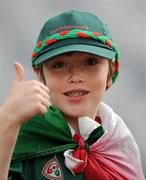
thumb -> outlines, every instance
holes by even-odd
[[[18,63],[14,63],[15,71],[15,80],[14,81],[16,82],[20,82],[24,81],[24,68],[22,64]]]

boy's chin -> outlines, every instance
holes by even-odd
[[[74,119],[85,116],[91,116],[87,114],[87,111],[83,111],[77,112],[73,111],[75,112],[65,112],[65,115],[72,118],[76,118]]]
[[[87,116],[91,118],[95,118],[93,116],[93,111],[92,109],[92,113],[90,107],[92,106],[88,107],[88,106],[86,107],[82,105],[82,107],[80,106],[81,107],[77,106],[65,106],[61,107],[63,106],[58,106],[58,107],[63,113],[66,117],[75,118],[75,119],[83,116]]]

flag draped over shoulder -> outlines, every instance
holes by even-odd
[[[101,102],[98,113],[101,119],[101,123],[103,128],[104,128],[105,132],[97,141],[91,144],[89,148],[82,148],[86,146],[86,142],[90,142],[90,136],[96,132],[97,135],[100,130],[99,124],[93,120],[87,117],[79,118],[79,125],[81,136],[77,135],[72,128],[72,135],[74,139],[78,142],[79,147],[75,150],[69,149],[64,152],[66,166],[72,171],[70,172],[77,173],[83,171],[87,180],[93,180],[97,179],[104,180],[116,180],[114,179],[123,180],[139,180],[137,179],[143,180],[145,179],[142,171],[140,155],[139,149],[130,131],[126,126],[122,119],[118,115],[114,113],[112,109],[108,106],[105,103]],[[96,125],[97,129],[94,129]],[[91,133],[89,136],[89,132]]]
[[[49,154],[61,153],[64,154],[66,167],[75,175],[77,173],[83,172],[87,180],[93,180],[97,179],[110,180],[115,179],[124,180],[128,179],[133,180],[139,179],[144,180],[141,166],[140,155],[139,150],[135,141],[129,130],[121,119],[114,113],[110,107],[103,103],[100,104],[99,110],[99,114],[101,118],[102,122],[100,124],[94,120],[87,117],[80,119],[79,117],[79,123],[80,135],[76,134],[74,130],[69,126],[64,117],[63,113],[59,111],[56,107],[52,106],[49,108],[47,113],[43,116],[36,116],[34,117],[26,123],[22,125],[15,148],[12,161],[19,161],[24,159],[37,157]]]
[[[21,127],[17,141],[14,151],[12,161],[17,161],[28,158],[42,156],[40,155],[55,153],[60,151],[64,151],[65,149],[77,147],[77,143],[73,140],[69,127],[65,120],[63,115],[56,107],[52,106],[51,106],[46,114],[42,116],[36,116],[31,119],[21,126]]]

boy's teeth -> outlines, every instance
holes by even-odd
[[[87,92],[69,92],[65,94],[68,96],[81,96],[87,94]]]

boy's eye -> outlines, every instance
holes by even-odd
[[[97,64],[97,60],[93,58],[89,59],[87,59],[85,63],[85,65],[96,65]]]
[[[51,66],[54,68],[63,68],[67,66],[64,62],[57,62]]]

